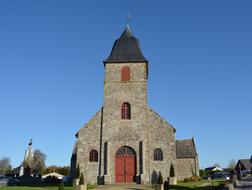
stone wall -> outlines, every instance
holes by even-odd
[[[171,163],[177,168],[177,175],[182,176],[191,176],[191,167],[187,166],[194,163],[189,159],[184,160],[176,158],[175,129],[155,112],[147,106],[147,67],[146,63],[117,63],[105,65],[104,100],[104,104],[101,110],[97,112],[93,118],[78,131],[78,137],[76,145],[77,156],[76,159],[76,166],[79,162],[81,172],[83,172],[87,183],[97,183],[98,176],[104,180],[106,184],[115,183],[115,158],[117,150],[123,146],[130,146],[136,153],[136,175],[141,177],[141,183],[151,183],[153,179],[153,174],[161,171],[164,180],[168,177]],[[121,106],[123,102],[128,102],[131,106],[131,120],[121,119]],[[125,66],[129,66],[131,71],[130,81],[121,81],[121,69]],[[89,152],[93,149],[98,151],[99,157],[98,162],[89,162]],[[154,161],[154,150],[159,147],[163,153],[163,161]],[[142,152],[142,157],[139,153]]]
[[[195,158],[195,163],[196,163],[195,167],[196,169],[196,175],[199,176],[200,176],[200,172],[199,163],[199,158],[197,155]]]
[[[151,109],[149,107],[148,112],[148,116],[149,134],[150,148],[149,146],[150,151],[149,153],[150,159],[150,163],[151,181],[154,182],[155,180],[155,173],[157,173],[157,175],[160,171],[164,180],[169,177],[170,167],[172,162],[175,168],[176,166],[176,152],[175,147],[176,149],[175,140],[175,135],[174,137],[175,130],[172,126],[163,119],[156,113]],[[158,148],[162,150],[163,154],[163,161],[154,161],[154,151],[157,147]]]
[[[85,181],[89,183],[97,183],[97,177],[99,173],[99,162],[89,162],[89,152],[94,149],[94,150],[98,151],[98,157],[100,154],[100,135],[101,115],[101,109],[93,118],[78,131],[77,150],[77,161],[76,166],[79,162],[80,167],[80,171],[83,172],[83,173],[85,177]]]
[[[108,150],[107,155],[109,162],[107,166],[107,173],[105,177],[109,183],[115,183],[115,156],[118,149],[123,146],[128,146],[134,149],[137,155],[137,175],[140,175],[140,171],[138,165],[139,161],[139,144],[142,140],[143,146],[143,155],[147,154],[147,123],[147,89],[146,85],[147,81],[146,68],[146,63],[116,63],[112,64],[106,64],[106,72],[104,88],[104,104],[103,127],[103,143],[108,142]],[[131,120],[121,119],[121,106],[124,102],[128,102],[131,106]],[[121,81],[121,69],[125,66],[130,66],[130,81]],[[147,157],[143,161],[143,168],[145,174],[148,171],[147,164]],[[149,179],[148,176],[142,176],[142,180],[145,181]],[[102,155],[102,160],[104,160],[104,155]],[[101,166],[105,166],[103,162]]]
[[[179,181],[180,180],[184,180],[184,178],[188,178],[194,175],[195,175],[199,176],[199,172],[198,161],[197,157],[195,158],[177,158],[176,160],[177,164],[176,171],[176,175]]]

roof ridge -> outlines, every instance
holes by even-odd
[[[191,139],[178,139],[175,141],[193,141],[193,139],[189,138]]]

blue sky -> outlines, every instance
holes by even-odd
[[[0,126],[1,132],[0,145],[0,157],[7,156],[11,158],[13,166],[20,164],[24,156],[24,151],[31,137],[34,142],[34,148],[38,149],[47,154],[47,164],[69,165],[72,149],[75,139],[74,134],[96,113],[103,103],[103,91],[104,69],[102,62],[108,57],[115,39],[119,37],[125,27],[128,11],[132,16],[131,27],[133,32],[140,40],[143,53],[149,62],[148,101],[150,106],[177,129],[176,135],[177,139],[189,138],[194,137],[197,145],[201,167],[207,167],[217,162],[225,167],[231,159],[247,158],[251,157],[252,111],[252,24],[252,1],[212,0],[136,1],[126,1],[111,0],[103,1],[23,0],[1,0],[0,5]]]

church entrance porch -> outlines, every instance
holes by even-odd
[[[135,182],[136,170],[136,155],[135,151],[131,148],[126,146],[122,146],[124,147],[119,148],[116,154],[115,159],[115,182],[118,183],[131,183]]]

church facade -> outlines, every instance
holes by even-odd
[[[148,105],[147,96],[148,66],[148,60],[143,56],[138,39],[131,32],[128,25],[123,33],[115,42],[109,57],[104,62],[105,73],[104,90],[104,103],[100,110],[77,132],[76,137],[77,139],[74,148],[71,160],[71,172],[73,176],[78,165],[79,165],[80,171],[84,174],[86,183],[103,183],[107,184],[116,183],[152,183],[156,180],[156,176],[160,171],[164,179],[169,177],[171,165],[175,167],[175,176],[179,179],[195,175],[199,175],[198,156],[193,138],[191,139],[176,141],[175,136],[176,129],[166,121]]]

